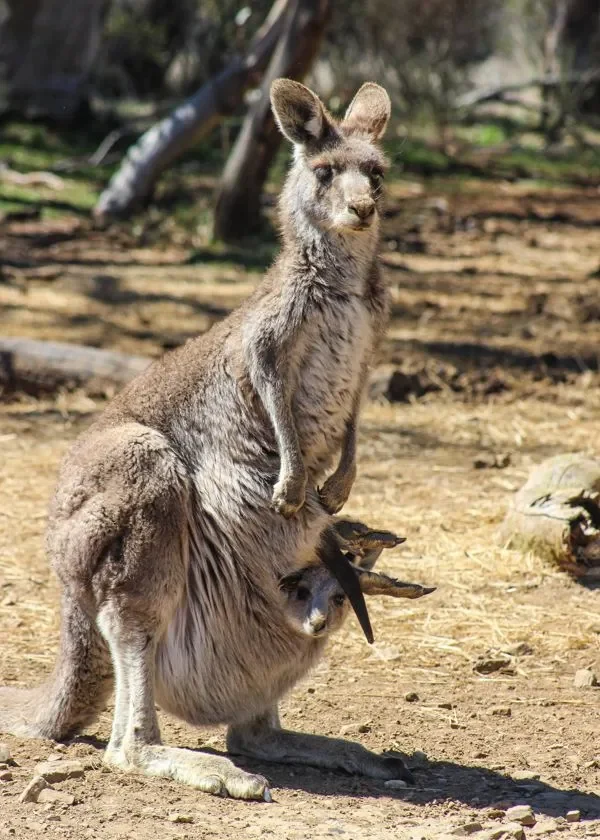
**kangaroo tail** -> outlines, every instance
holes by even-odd
[[[60,647],[57,661],[53,674],[44,684],[32,689],[23,689],[0,687],[0,731],[18,736],[41,737],[60,740],[94,720],[98,712],[103,708],[112,688],[113,678],[110,656],[106,645],[93,621],[79,605],[65,595],[63,596]]]

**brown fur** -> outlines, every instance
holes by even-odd
[[[167,355],[129,384],[75,444],[63,463],[51,509],[47,542],[49,558],[63,586],[63,629],[59,664],[53,680],[40,692],[21,695],[0,690],[0,730],[60,738],[93,717],[105,698],[106,650],[110,652],[117,684],[113,732],[104,760],[122,768],[175,778],[207,791],[246,798],[269,797],[264,778],[240,771],[228,760],[161,746],[154,701],[192,723],[228,723],[233,729],[232,742],[265,757],[321,763],[386,779],[402,770],[354,745],[326,747],[322,741],[275,729],[277,699],[312,665],[322,648],[314,639],[303,639],[287,622],[278,582],[283,575],[316,563],[333,513],[345,503],[354,480],[357,418],[367,371],[386,321],[387,295],[377,263],[381,177],[385,162],[372,137],[381,137],[390,107],[386,92],[372,84],[360,90],[340,126],[333,122],[313,92],[294,82],[279,79],[272,87],[273,109],[283,132],[295,143],[295,159],[281,197],[283,250],[251,299],[208,333]],[[317,490],[337,458],[337,467]]]

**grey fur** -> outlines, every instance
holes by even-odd
[[[166,355],[130,383],[74,445],[63,462],[50,512],[46,550],[63,587],[63,630],[55,678],[34,693],[0,689],[0,730],[61,739],[91,719],[106,699],[108,649],[116,678],[116,710],[105,761],[120,768],[178,779],[206,791],[244,798],[270,798],[264,778],[239,771],[228,759],[161,746],[154,702],[193,724],[230,724],[230,743],[260,757],[325,764],[386,779],[397,775],[401,768],[354,745],[324,749],[324,740],[271,729],[277,702],[315,662],[322,650],[322,640],[301,636],[287,620],[278,580],[297,569],[318,563],[320,538],[349,495],[355,473],[356,422],[367,370],[386,322],[387,295],[377,264],[381,172],[386,162],[372,140],[382,135],[390,108],[386,92],[373,84],[358,93],[341,126],[334,123],[315,95],[297,83],[278,79],[271,94],[275,113],[285,133],[301,140],[281,198],[283,245],[280,256],[250,299],[207,334]],[[338,464],[319,492],[317,486],[338,456]]]

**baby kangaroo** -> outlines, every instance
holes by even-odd
[[[272,108],[282,132],[294,145],[294,160],[280,199],[282,251],[258,289],[245,303],[206,334],[169,353],[132,381],[76,442],[64,460],[50,511],[46,548],[62,586],[62,627],[58,662],[49,683],[29,693],[0,688],[0,730],[60,739],[94,719],[115,680],[115,713],[105,762],[118,768],[181,780],[207,791],[242,798],[268,798],[266,780],[237,769],[228,759],[161,745],[155,703],[191,723],[245,725],[271,714],[276,702],[307,666],[285,619],[278,582],[292,571],[324,561],[337,572],[348,565],[338,544],[324,552],[322,544],[335,512],[345,503],[354,480],[357,416],[368,367],[387,320],[387,295],[377,264],[381,186],[385,161],[375,142],[384,134],[390,111],[389,97],[381,87],[368,83],[358,91],[343,120],[335,123],[314,93],[295,81],[277,80],[272,87]],[[356,575],[352,571],[345,584],[359,602]]]

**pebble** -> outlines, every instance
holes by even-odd
[[[37,802],[40,792],[48,786],[47,782],[43,777],[38,775],[32,778],[21,794],[18,801],[22,803],[29,802]]]
[[[581,818],[581,813],[579,809],[575,809],[567,812],[566,817],[567,822],[579,822]]]
[[[168,820],[173,823],[187,823],[185,824],[193,823],[193,819],[192,815],[179,813],[173,813],[168,815]]]
[[[0,743],[0,763],[7,763],[11,762],[11,754],[9,749],[6,744]]]
[[[597,678],[594,672],[588,669],[579,669],[574,676],[573,685],[577,688],[587,688],[597,686],[598,682]]]
[[[35,769],[36,776],[41,776],[49,783],[59,782],[73,778],[80,778],[84,776],[84,768],[81,762],[76,760],[55,760],[39,763]]]
[[[486,830],[478,836],[477,840],[498,840],[505,837],[505,826],[498,826]]]
[[[506,835],[511,838],[514,838],[514,840],[525,840],[525,833],[523,828],[521,824],[514,822],[504,824],[503,828]]]
[[[486,819],[500,819],[504,818],[505,814],[505,810],[498,808],[489,808],[485,813]]]
[[[509,820],[520,823],[521,825],[530,826],[535,825],[536,821],[532,808],[528,805],[516,805],[507,810],[506,815]]]
[[[494,706],[490,708],[490,714],[494,716],[498,716],[511,717],[512,715],[512,711],[511,707],[507,706]]]
[[[0,771],[0,782],[7,782],[12,781],[13,777],[12,772],[8,770],[2,770],[4,771]]]
[[[392,779],[384,782],[384,786],[389,789],[406,789],[408,786],[406,782],[402,780],[398,779]]]
[[[537,822],[535,826],[530,829],[532,830],[528,833],[532,836],[538,836],[554,832],[558,830],[558,826],[557,822],[553,819],[544,819]]]
[[[468,836],[472,834],[482,831],[483,827],[481,823],[477,822],[471,822],[458,826],[450,831],[450,834],[456,836]]]
[[[540,774],[534,771],[528,770],[522,770],[513,772],[512,776],[514,780],[519,781],[538,781],[540,778]]]
[[[405,701],[410,703],[417,702],[420,700],[419,696],[416,692],[412,691],[405,694],[405,698],[404,696]]]
[[[71,794],[63,791],[56,790],[51,787],[46,787],[40,791],[36,802],[50,804],[48,803],[63,805],[74,805],[75,801],[75,797]]]

